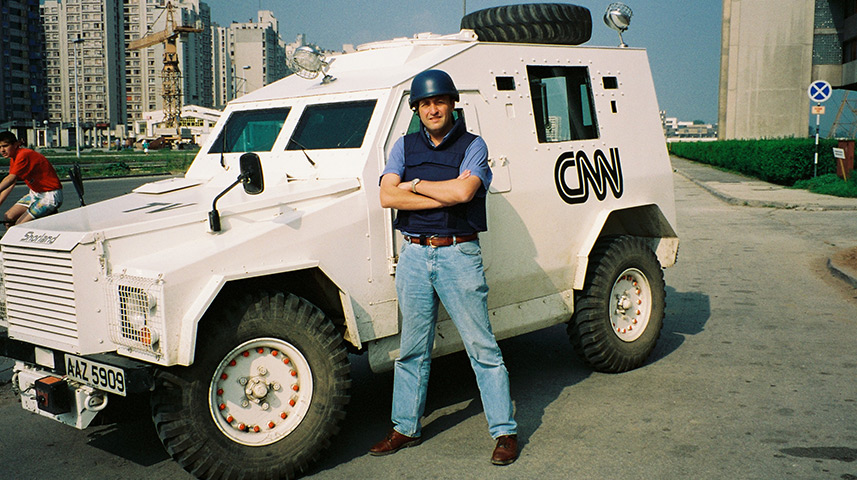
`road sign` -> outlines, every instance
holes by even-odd
[[[823,115],[825,112],[825,106],[815,105],[811,107],[812,114],[817,115]]]
[[[808,87],[808,95],[811,101],[819,103],[827,101],[830,97],[832,93],[832,87],[827,81],[821,80],[816,80]]]

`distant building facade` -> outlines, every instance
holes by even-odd
[[[138,50],[129,50],[132,41],[166,29],[165,0],[1,0],[0,9],[4,23],[0,36],[0,127],[15,128],[18,136],[35,146],[71,147],[75,145],[75,123],[79,119],[82,146],[101,147],[114,144],[114,137],[133,137],[148,133],[154,116],[147,113],[162,111],[164,107],[162,75],[164,46],[160,44]],[[305,44],[305,36],[300,34],[294,43],[286,45],[279,35],[279,23],[271,11],[259,10],[256,21],[233,24],[227,27],[211,24],[211,9],[203,0],[170,0],[173,6],[175,24],[203,29],[178,37],[177,44],[181,82],[182,105],[221,108],[237,96],[269,84],[291,73],[286,64],[286,50]]]
[[[662,111],[660,113],[665,138],[669,141],[711,140],[717,139],[717,129],[716,125],[686,121],[680,121],[675,117],[667,117],[666,112]]]
[[[219,109],[223,109],[228,101],[234,98],[233,65],[232,58],[230,52],[228,28],[213,23],[211,27],[212,59],[211,63],[213,87],[212,88],[214,98],[213,107]]]
[[[0,118],[4,130],[37,122],[41,125],[45,117],[44,36],[42,32],[38,0],[3,0],[0,8],[3,24],[0,41]],[[34,140],[20,135],[26,143],[35,144]]]
[[[47,86],[46,103],[46,115],[49,122],[58,126],[73,125],[78,114],[81,127],[81,140],[83,144],[98,145],[116,135],[116,126],[124,126],[126,107],[124,91],[125,85],[125,61],[123,35],[123,14],[121,6],[114,0],[45,0],[41,8],[45,39],[46,65],[45,74]],[[75,133],[64,139],[65,133],[61,132],[56,141],[64,145],[74,145]]]
[[[278,22],[271,11],[259,10],[257,22],[237,23],[232,23],[229,28],[230,55],[232,60],[232,73],[235,86],[234,98],[260,88],[284,77],[290,73],[285,63],[285,49],[279,36]]]
[[[857,90],[857,0],[723,0],[723,11],[719,105],[719,137],[723,139],[750,138],[805,137],[809,132],[809,108],[808,87],[814,80],[826,80],[835,88]]]

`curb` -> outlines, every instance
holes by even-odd
[[[857,210],[857,207],[833,205],[823,205],[800,203],[793,203],[770,200],[751,200],[739,198],[725,193],[713,187],[676,167],[672,171],[700,187],[718,199],[730,205],[782,209],[817,211],[850,211]],[[857,288],[857,272],[852,267],[844,265],[834,258],[827,258],[827,268],[833,276],[843,281],[853,288]]]
[[[857,272],[843,266],[834,260],[829,258],[827,262],[827,268],[834,276],[844,281],[856,289],[857,289]]]
[[[782,209],[817,211],[852,211],[857,210],[857,206],[853,207],[849,206],[836,206],[810,205],[798,203],[781,202],[770,200],[750,200],[738,198],[724,193],[695,178],[679,169],[673,168],[673,172],[678,174],[695,184],[699,186],[717,198],[730,205]]]

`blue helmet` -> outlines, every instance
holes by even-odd
[[[450,95],[455,102],[459,101],[459,94],[451,78],[446,72],[439,70],[426,70],[415,76],[412,82],[409,103],[412,110],[417,105],[419,101],[428,98],[441,95]]]

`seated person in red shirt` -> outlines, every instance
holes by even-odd
[[[31,191],[22,198],[6,212],[3,220],[7,225],[18,224],[49,215],[57,212],[63,201],[62,186],[54,168],[44,156],[39,153],[29,149],[20,147],[20,143],[11,131],[0,132],[0,155],[10,160],[9,174],[0,182],[0,205],[4,202],[19,179],[24,181]]]

